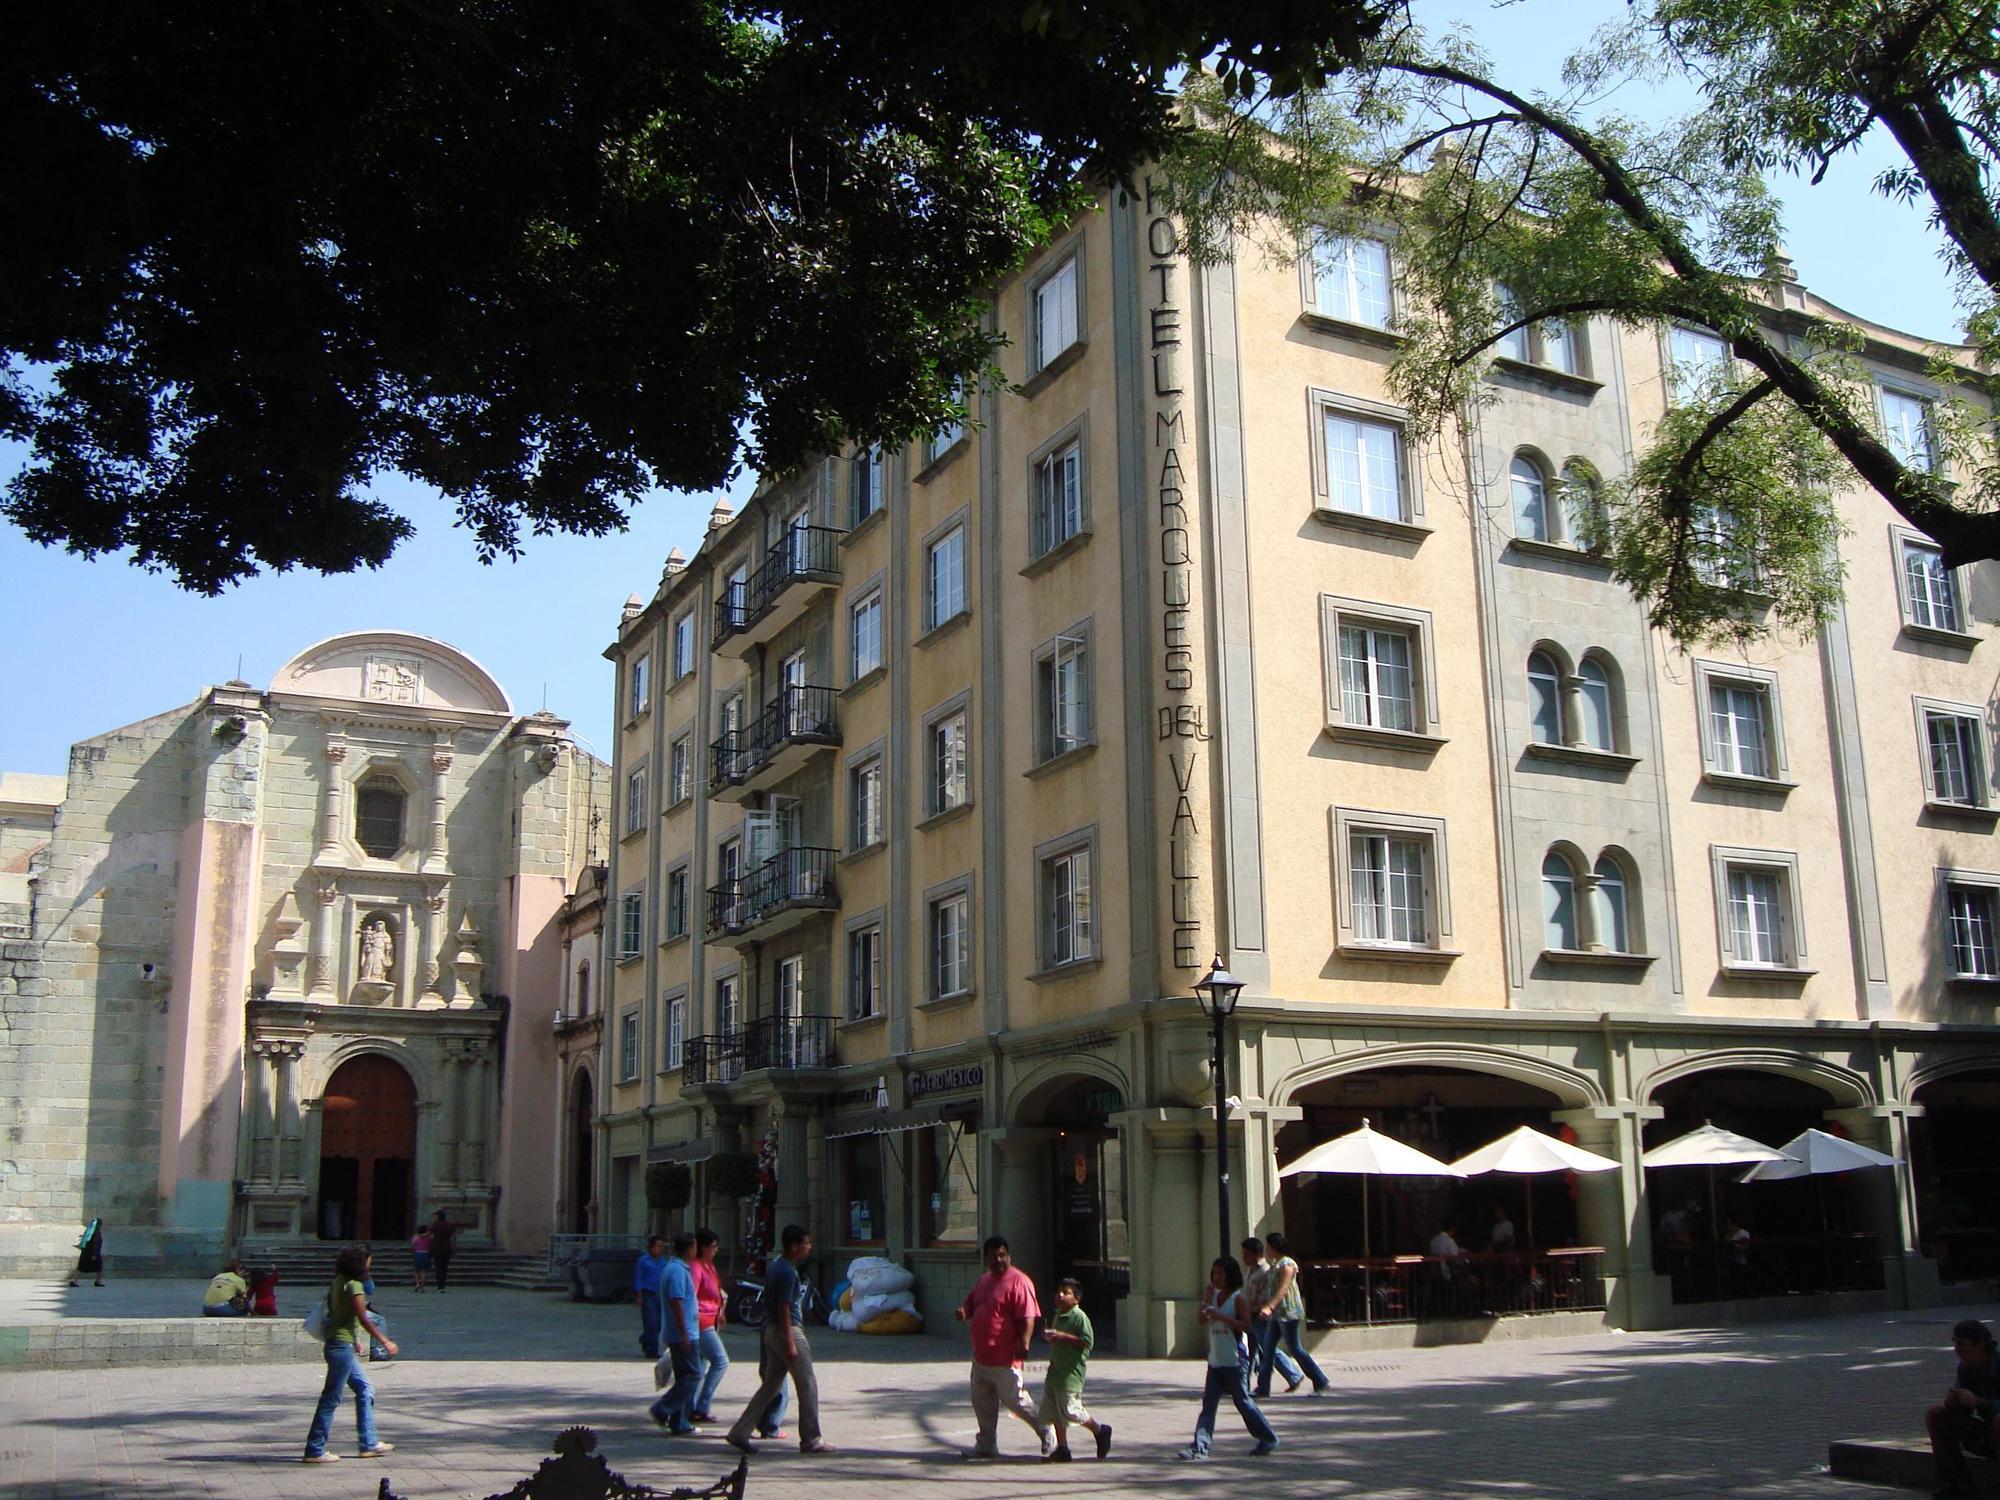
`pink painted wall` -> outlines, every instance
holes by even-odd
[[[518,874],[503,881],[496,990],[510,997],[496,1175],[506,1186],[498,1208],[497,1232],[504,1249],[530,1254],[544,1250],[553,1225],[554,1180],[552,1139],[560,1130],[553,1017],[562,995],[562,950],[559,920],[565,893],[561,878]]]

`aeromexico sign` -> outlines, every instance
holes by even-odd
[[[906,1097],[912,1102],[930,1095],[971,1091],[983,1088],[985,1081],[983,1064],[974,1063],[911,1074],[906,1081]]]
[[[1144,229],[1146,318],[1144,332],[1152,418],[1146,464],[1156,500],[1160,578],[1159,680],[1156,684],[1156,733],[1174,789],[1168,830],[1170,923],[1175,967],[1200,968],[1204,946],[1199,889],[1202,862],[1191,794],[1208,732],[1198,695],[1199,658],[1191,624],[1196,588],[1186,462],[1192,462],[1184,370],[1186,286],[1177,226],[1157,197],[1154,178],[1146,178]]]

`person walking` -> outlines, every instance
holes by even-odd
[[[812,1254],[813,1242],[808,1229],[791,1223],[780,1232],[781,1257],[770,1261],[764,1282],[763,1301],[766,1314],[762,1335],[763,1353],[758,1389],[726,1436],[729,1444],[747,1455],[756,1451],[749,1438],[753,1429],[765,1420],[788,1374],[797,1393],[800,1452],[830,1454],[836,1451],[821,1435],[817,1388],[810,1345],[801,1326],[805,1287],[798,1270]]]
[[[1043,1334],[1051,1346],[1040,1411],[1041,1419],[1055,1432],[1055,1444],[1045,1461],[1069,1462],[1072,1458],[1067,1439],[1069,1426],[1081,1426],[1093,1435],[1098,1460],[1108,1457],[1112,1439],[1112,1424],[1092,1418],[1082,1402],[1088,1358],[1094,1346],[1094,1326],[1080,1306],[1081,1284],[1075,1277],[1065,1277],[1059,1282],[1054,1297],[1056,1312]]]
[[[645,1252],[637,1258],[634,1269],[633,1286],[641,1317],[639,1344],[646,1356],[657,1361],[661,1356],[660,1336],[662,1324],[661,1291],[661,1278],[668,1259],[665,1240],[657,1235],[648,1240]]]
[[[1004,1236],[992,1235],[984,1243],[987,1270],[956,1310],[957,1321],[969,1324],[973,1357],[970,1378],[970,1396],[978,1427],[975,1446],[963,1455],[969,1460],[998,1458],[997,1422],[1003,1406],[1036,1431],[1043,1458],[1049,1457],[1055,1446],[1054,1430],[1043,1421],[1027,1392],[1021,1369],[1040,1311],[1032,1280],[1012,1264],[1010,1247]]]
[[[394,1357],[385,1340],[388,1319],[382,1314],[376,1301],[377,1286],[372,1276],[372,1257],[369,1257],[370,1272],[363,1280],[363,1292],[373,1315],[373,1322],[370,1328],[370,1346],[369,1359],[371,1363],[391,1361]],[[359,1245],[354,1247],[368,1258],[368,1254],[365,1246]]]
[[[1258,1400],[1269,1398],[1271,1378],[1274,1366],[1284,1375],[1288,1394],[1297,1389],[1303,1378],[1299,1367],[1286,1351],[1278,1347],[1279,1328],[1266,1295],[1272,1280],[1272,1273],[1266,1262],[1264,1245],[1256,1237],[1243,1240],[1245,1279],[1243,1299],[1252,1316],[1249,1337],[1252,1359],[1252,1376]]]
[[[1324,1397],[1331,1388],[1331,1381],[1299,1340],[1305,1313],[1298,1263],[1290,1256],[1287,1238],[1282,1232],[1273,1231],[1267,1235],[1267,1283],[1265,1296],[1275,1324],[1274,1351],[1280,1341],[1301,1372],[1312,1384],[1311,1396]],[[1268,1395],[1268,1374],[1264,1388],[1259,1394]]]
[[[656,1385],[668,1383],[661,1377],[670,1374],[671,1383],[650,1408],[654,1423],[674,1435],[692,1435],[696,1429],[691,1417],[701,1379],[698,1300],[691,1264],[696,1252],[696,1236],[682,1231],[674,1237],[671,1255],[664,1260],[656,1283],[654,1339],[664,1336],[667,1346],[656,1372]],[[663,1243],[656,1237],[648,1251]]]
[[[428,1227],[420,1226],[410,1241],[413,1270],[413,1291],[422,1292],[426,1289],[426,1280],[431,1268],[432,1254],[432,1238]]]
[[[324,1351],[326,1377],[308,1435],[302,1462],[316,1464],[337,1462],[341,1456],[327,1449],[331,1425],[344,1386],[354,1392],[360,1457],[378,1457],[393,1450],[394,1445],[380,1440],[376,1429],[373,1386],[363,1368],[357,1348],[362,1331],[379,1340],[392,1358],[398,1347],[386,1335],[368,1306],[364,1285],[372,1269],[369,1255],[358,1246],[339,1251],[326,1301]]]
[[[1244,1337],[1250,1323],[1240,1297],[1245,1277],[1234,1257],[1221,1257],[1212,1263],[1209,1292],[1197,1315],[1208,1334],[1207,1374],[1202,1403],[1191,1445],[1176,1452],[1177,1459],[1204,1460],[1209,1456],[1215,1417],[1221,1397],[1227,1393],[1255,1441],[1253,1455],[1267,1454],[1280,1446],[1278,1437],[1250,1395],[1248,1384],[1248,1355]]]
[[[454,1252],[457,1227],[449,1218],[445,1210],[439,1209],[430,1226],[430,1249],[437,1290],[442,1294],[448,1286],[450,1264]]]
[[[713,1399],[730,1363],[720,1332],[726,1324],[725,1300],[716,1261],[719,1250],[719,1235],[706,1226],[694,1232],[695,1256],[691,1266],[699,1318],[697,1356],[701,1366],[701,1383],[697,1389],[690,1416],[696,1424],[711,1424]],[[775,1433],[777,1424],[771,1424],[771,1431]]]
[[[104,1237],[102,1218],[93,1218],[85,1228],[78,1242],[79,1256],[76,1270],[69,1281],[68,1286],[76,1287],[84,1275],[93,1276],[95,1286],[103,1287]]]

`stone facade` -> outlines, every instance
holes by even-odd
[[[442,642],[390,632],[361,632],[320,642],[286,664],[267,691],[225,683],[189,705],[76,745],[61,814],[35,890],[32,932],[9,950],[20,1007],[0,1051],[0,1090],[14,1119],[0,1215],[0,1265],[42,1265],[59,1256],[85,1218],[103,1217],[112,1254],[132,1264],[206,1262],[237,1239],[406,1234],[413,1214],[447,1207],[475,1240],[537,1250],[548,1232],[553,1191],[544,1131],[554,1059],[548,1036],[561,991],[559,911],[587,857],[605,776],[550,714],[518,716],[484,668]],[[386,1058],[391,1071],[358,1069],[334,1098],[341,1125],[328,1137],[324,1106],[342,1063]]]

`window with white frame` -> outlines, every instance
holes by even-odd
[[[928,444],[928,456],[933,462],[962,440],[967,430],[966,417],[962,414],[969,406],[966,382],[962,378],[955,383],[951,392],[951,400],[963,410],[951,417],[933,431]]]
[[[852,766],[849,772],[849,848],[856,851],[879,845],[884,840],[884,770],[882,758],[877,754]]]
[[[1087,841],[1044,856],[1039,860],[1042,886],[1043,963],[1046,968],[1055,968],[1095,957],[1091,847]]]
[[[929,812],[934,815],[950,811],[964,805],[969,799],[969,748],[967,711],[961,708],[932,722],[928,727]]]
[[[1079,626],[1058,636],[1038,651],[1035,662],[1036,697],[1035,722],[1038,761],[1049,760],[1091,743],[1092,724],[1088,629]]]
[[[1322,413],[1326,470],[1324,484],[1329,510],[1393,521],[1407,521],[1404,480],[1403,432],[1400,426],[1327,406]]]
[[[1993,882],[2000,877],[1969,878],[1964,872],[1942,871],[1947,950],[1954,979],[1990,981],[2000,980],[2000,890]]]
[[[1079,259],[1072,252],[1051,271],[1033,283],[1030,295],[1033,333],[1033,373],[1048,367],[1059,355],[1076,343],[1079,336]]]
[[[1934,472],[1937,465],[1932,401],[1922,397],[1888,387],[1880,387],[1879,394],[1884,442],[1905,466],[1927,473]]]
[[[1393,318],[1389,246],[1380,241],[1363,237],[1339,237],[1321,236],[1314,245],[1311,264],[1314,311],[1326,317],[1377,329],[1388,329]]]
[[[1903,610],[1906,624],[1923,629],[1957,634],[1963,632],[1965,617],[1955,571],[1946,565],[1941,548],[1914,533],[1896,532],[1900,560]]]
[[[869,1019],[881,1013],[881,994],[882,926],[878,920],[849,930],[847,941],[848,971],[846,1019],[852,1021]]]
[[[1918,712],[1924,740],[1928,801],[1968,808],[1987,808],[1990,800],[1983,716],[1976,710],[1919,699]]]
[[[1588,654],[1579,665],[1576,680],[1576,737],[1584,748],[1611,752],[1617,749],[1616,696],[1609,668],[1597,656]]]
[[[1552,519],[1559,519],[1562,529],[1561,540],[1579,548],[1590,548],[1598,544],[1601,538],[1602,500],[1596,473],[1587,463],[1572,461],[1563,467],[1556,487],[1559,503],[1552,513]]]
[[[688,931],[690,884],[690,874],[686,865],[680,865],[668,871],[666,878],[666,892],[664,918],[665,937],[670,941],[686,936]]]
[[[970,894],[965,888],[932,898],[927,904],[926,937],[929,999],[944,999],[968,993],[972,986],[971,961]]]
[[[691,612],[683,612],[674,621],[672,627],[672,666],[673,680],[677,682],[694,671],[694,620]]]
[[[879,588],[871,590],[850,608],[850,681],[856,681],[882,666],[882,596]]]
[[[1700,507],[1691,520],[1688,537],[1690,555],[1697,575],[1705,582],[1717,588],[1755,593],[1764,586],[1756,539],[1733,510],[1720,506]]]
[[[1393,626],[1342,622],[1338,632],[1342,719],[1348,725],[1412,732],[1418,728],[1417,695],[1412,632]]]
[[[1630,886],[1623,866],[1609,854],[1599,857],[1593,870],[1594,880],[1591,905],[1595,923],[1595,941],[1603,948],[1615,953],[1634,953]]]
[[[714,987],[715,1003],[715,1023],[718,1034],[726,1036],[737,1032],[740,1025],[740,979],[735,972],[717,976]]]
[[[1704,771],[1709,778],[1783,782],[1787,772],[1777,676],[1764,669],[1697,661],[1695,665],[1696,688],[1702,716],[1701,730]]]
[[[629,676],[630,697],[628,713],[630,717],[636,718],[647,712],[650,706],[650,652],[641,654],[632,661]]]
[[[619,1077],[621,1082],[633,1082],[638,1078],[640,1053],[639,1037],[640,1029],[638,1008],[626,1009],[621,1015],[619,1027]]]
[[[1716,893],[1716,913],[1723,966],[1730,970],[1797,969],[1803,966],[1807,949],[1803,932],[1799,861],[1793,852],[1712,846],[1711,853]]]
[[[775,1006],[777,1016],[783,1020],[796,1022],[803,1013],[805,998],[804,960],[802,955],[791,955],[780,960],[776,965]]]
[[[1678,400],[1700,395],[1727,377],[1731,358],[1729,346],[1720,336],[1709,330],[1683,324],[1676,324],[1671,327],[1668,337],[1669,378],[1671,390]]]
[[[852,460],[852,508],[853,524],[858,525],[880,511],[885,503],[884,455],[878,447],[869,447],[856,453]]]
[[[1530,725],[1532,741],[1539,744],[1559,745],[1564,743],[1562,699],[1563,695],[1563,674],[1557,662],[1545,651],[1531,652],[1527,662]]]
[[[624,832],[629,835],[643,831],[647,810],[647,793],[648,771],[643,764],[628,776],[625,804]]]
[[[644,928],[644,891],[627,891],[620,896],[618,939],[618,957],[622,960],[637,959],[642,951]]]
[[[692,740],[690,734],[684,733],[673,740],[669,748],[669,768],[667,794],[668,807],[677,806],[692,797]]]
[[[1355,832],[1349,842],[1353,932],[1358,943],[1424,948],[1432,944],[1428,913],[1427,843],[1424,839],[1385,832]]]
[[[1553,533],[1550,518],[1550,484],[1540,465],[1527,455],[1516,455],[1510,466],[1510,486],[1517,536],[1528,540],[1550,541]]]
[[[1531,362],[1531,353],[1528,324],[1522,321],[1523,314],[1518,298],[1509,286],[1496,283],[1495,290],[1498,314],[1496,326],[1506,331],[1500,333],[1493,346],[1496,355],[1523,363]]]
[[[1541,870],[1544,926],[1544,949],[1557,951],[1573,951],[1581,948],[1576,872],[1568,857],[1556,850],[1545,855]]]
[[[933,629],[965,611],[964,526],[954,526],[930,544],[927,553],[926,628]]]
[[[678,1071],[683,1065],[687,1026],[687,1001],[684,994],[669,997],[665,1004],[663,1069],[667,1071]]]
[[[1558,316],[1523,324],[1521,303],[1509,286],[1496,285],[1497,327],[1505,329],[1493,346],[1496,355],[1519,363],[1535,365],[1573,375],[1587,374],[1585,324]]]
[[[1083,529],[1082,446],[1080,438],[1059,445],[1036,460],[1033,468],[1034,498],[1034,551],[1037,556],[1048,552],[1079,534]]]

